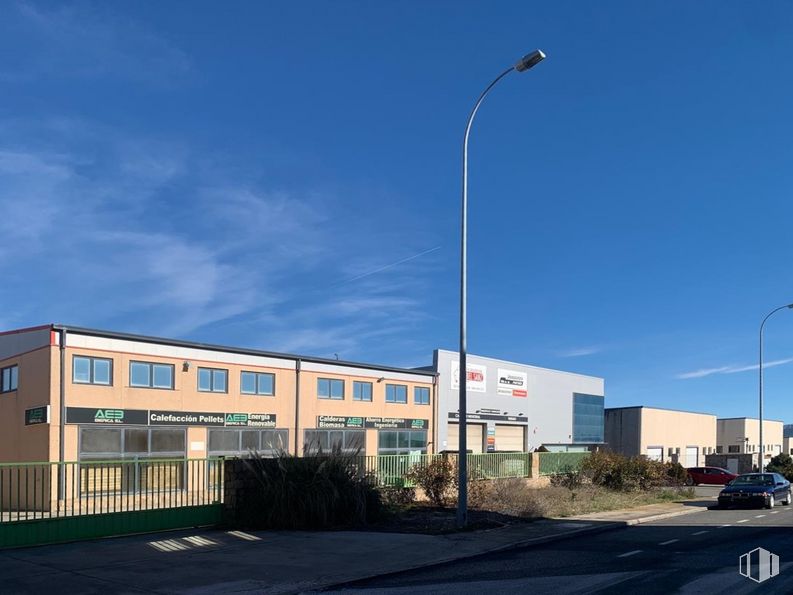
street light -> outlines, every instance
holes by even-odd
[[[540,50],[536,50],[524,56],[513,66],[504,71],[490,83],[480,95],[468,119],[463,143],[462,193],[461,236],[461,275],[460,298],[460,337],[459,360],[459,419],[458,488],[457,527],[464,527],[467,523],[467,398],[466,392],[467,374],[466,362],[467,326],[467,219],[468,185],[468,141],[473,121],[479,108],[487,94],[500,80],[512,71],[523,72],[533,67],[545,58],[545,54]]]
[[[764,326],[767,320],[775,313],[786,308],[793,309],[793,303],[778,307],[771,311],[763,320],[760,326],[759,339],[759,425],[760,423],[759,432],[759,472],[764,472],[764,452],[763,429],[763,402],[764,398],[763,387],[763,338]]]

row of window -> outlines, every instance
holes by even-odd
[[[18,366],[16,365],[11,366],[0,369],[0,393],[15,391],[18,389]]]
[[[135,361],[130,363],[130,387],[151,388],[174,390],[174,365]],[[73,382],[83,384],[112,385],[112,359],[79,356],[73,356]],[[240,394],[275,396],[275,374],[269,373],[242,371],[240,381]],[[224,369],[199,367],[197,373],[197,390],[202,392],[228,393],[228,370]],[[320,399],[343,400],[345,396],[345,381],[341,379],[318,378],[317,383],[317,395]],[[408,400],[408,386],[399,384],[386,384],[385,402],[406,404]],[[352,400],[372,402],[373,398],[373,386],[372,382],[353,381]],[[430,389],[426,387],[414,387],[414,404],[430,405]],[[5,370],[4,368],[3,385],[5,393]],[[16,380],[13,389],[8,390],[16,390]]]

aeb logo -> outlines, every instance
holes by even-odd
[[[124,419],[124,411],[115,409],[98,409],[95,414],[94,419],[96,421],[120,421]]]

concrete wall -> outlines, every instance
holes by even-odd
[[[525,426],[525,448],[530,451],[542,445],[573,445],[573,393],[604,396],[604,381],[600,378],[531,366],[468,354],[468,374],[482,372],[484,376],[481,382],[469,380],[467,391],[469,423],[480,423],[486,426],[486,431],[495,432],[497,424]],[[456,421],[455,415],[459,409],[459,394],[458,383],[459,357],[457,352],[437,350],[434,355],[433,367],[438,374],[437,451],[444,450],[448,445],[448,424]],[[516,372],[518,376],[525,375],[526,385],[512,391],[499,380],[499,372]],[[499,450],[497,440],[494,449]]]
[[[704,457],[716,450],[716,415],[646,407],[606,409],[606,441],[609,449],[628,456],[647,455],[651,453],[650,449],[661,449],[661,460],[665,462],[678,462],[685,466],[695,466],[704,464]],[[687,457],[687,449],[696,448],[696,460],[690,461]]]
[[[759,420],[755,418],[723,418],[717,420],[717,444],[721,450],[721,454],[728,454],[731,446],[740,453],[750,453],[755,454],[759,453]],[[763,424],[765,449],[765,457],[766,463],[774,456],[783,452],[783,422],[774,420],[764,420]]]

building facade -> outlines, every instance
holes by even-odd
[[[0,462],[108,460],[136,458],[231,456],[256,451],[267,453],[279,451],[301,454],[307,450],[338,448],[372,455],[432,451],[436,400],[434,372],[405,369],[202,344],[59,325],[48,325],[0,334]]]
[[[754,458],[754,464],[759,466],[759,419],[742,417],[740,418],[718,418],[717,423],[717,454],[752,454]],[[783,422],[774,420],[763,420],[764,458],[766,465],[771,458],[783,452]]]
[[[693,467],[705,464],[705,456],[716,452],[717,440],[717,415],[642,406],[631,407],[609,408],[605,410],[605,435],[606,449],[628,456],[645,456],[653,460],[664,462],[676,462],[686,467]]]
[[[793,424],[785,424],[783,427],[783,452],[789,455],[793,455]]]
[[[467,359],[467,449],[472,452],[531,451],[541,447],[551,450],[587,450],[603,441],[604,379],[548,369],[468,354]],[[430,370],[437,375],[437,451],[452,451],[459,449],[459,357],[456,351],[435,350]]]

